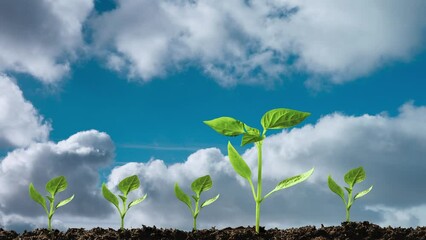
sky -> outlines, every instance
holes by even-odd
[[[116,209],[102,197],[100,185],[104,182],[114,193],[118,193],[116,186],[124,177],[137,174],[142,186],[130,194],[130,199],[147,194],[146,200],[130,209],[125,219],[125,226],[132,229],[143,225],[191,230],[192,218],[186,206],[175,198],[173,187],[176,182],[189,194],[191,181],[208,173],[213,178],[213,188],[201,197],[206,199],[221,194],[217,201],[202,210],[198,218],[199,228],[253,226],[255,221],[255,207],[249,185],[234,172],[227,156],[227,142],[231,141],[253,171],[257,173],[257,153],[253,145],[239,147],[240,137],[223,137],[202,122],[222,116],[233,117],[259,129],[263,113],[275,108],[288,108],[312,113],[307,119],[293,128],[269,131],[263,145],[263,182],[265,193],[281,180],[315,168],[314,174],[305,182],[276,193],[262,203],[261,226],[285,228],[312,225],[338,225],[346,219],[342,200],[328,189],[327,178],[330,173],[338,184],[344,185],[343,176],[350,169],[363,165],[367,179],[355,187],[355,193],[374,185],[372,192],[355,202],[351,210],[351,220],[369,221],[382,226],[426,226],[426,191],[424,184],[426,165],[426,22],[424,16],[426,2],[421,0],[338,1],[250,0],[118,0],[0,1],[0,227],[20,232],[48,225],[42,207],[29,198],[28,187],[31,182],[44,196],[44,186],[49,179],[61,175],[67,177],[68,189],[56,195],[60,201],[75,193],[73,201],[56,211],[52,226],[62,230],[73,227],[119,228],[120,220]]]

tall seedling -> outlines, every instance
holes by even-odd
[[[50,196],[46,196],[46,198],[50,204],[49,211],[47,210],[46,201],[41,194],[37,191],[32,183],[30,183],[29,188],[29,194],[31,198],[42,206],[46,213],[48,217],[48,230],[52,230],[51,224],[51,220],[55,212],[58,208],[63,206],[70,202],[74,197],[74,195],[66,199],[61,201],[55,205],[54,204],[56,194],[63,191],[67,188],[67,182],[64,176],[60,176],[51,179],[47,183],[45,187],[46,191],[50,193]]]
[[[256,232],[259,233],[260,217],[260,205],[264,199],[265,199],[275,192],[287,188],[304,181],[313,173],[314,168],[302,174],[292,177],[286,179],[277,184],[276,187],[264,196],[262,196],[262,146],[267,130],[289,128],[298,124],[310,115],[310,113],[288,109],[281,108],[271,110],[264,114],[261,120],[261,124],[263,128],[262,132],[255,128],[253,128],[240,121],[230,117],[221,117],[203,122],[219,133],[226,136],[234,137],[242,134],[242,140],[241,145],[243,146],[250,143],[254,143],[256,145],[258,152],[258,173],[257,188],[256,192],[251,178],[252,172],[246,163],[230,142],[228,142],[228,155],[231,163],[235,171],[249,182],[256,205]]]

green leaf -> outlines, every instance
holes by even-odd
[[[51,197],[46,195],[45,197],[49,200],[49,201],[51,204],[54,200],[55,199]]]
[[[279,109],[274,109],[269,111],[264,114],[261,120],[261,123],[264,129],[279,129],[292,127],[300,123],[301,122],[310,115],[310,113],[289,109],[281,108],[277,108]]]
[[[192,209],[190,197],[186,194],[183,191],[178,185],[179,184],[175,183],[175,187],[174,188],[176,197],[181,201],[187,205],[191,211],[193,211]]]
[[[347,187],[344,187],[349,194],[352,192],[352,189]]]
[[[364,181],[366,177],[365,171],[364,171],[363,167],[360,167],[349,170],[345,175],[344,178],[345,182],[350,186],[351,189],[357,183]]]
[[[264,136],[257,136],[249,135],[245,133],[242,138],[241,146],[245,146],[246,144],[258,142],[264,139]]]
[[[253,128],[245,124],[244,125],[245,131],[246,131],[243,135],[242,139],[241,146],[243,146],[249,143],[252,143],[260,141],[264,139],[264,136],[261,135],[259,130],[255,128]]]
[[[198,197],[194,195],[191,196],[196,202],[199,201],[199,197]]]
[[[308,179],[311,174],[313,173],[314,169],[313,167],[312,169],[306,172],[299,175],[288,178],[284,180],[277,184],[275,188],[270,192],[266,195],[265,195],[264,199],[265,199],[271,194],[275,192],[283,189],[288,188],[304,181]]]
[[[209,126],[217,132],[223,135],[228,136],[237,136],[244,133],[244,125],[245,124],[240,121],[230,117],[220,117],[212,120],[204,121],[205,124]]]
[[[330,190],[335,193],[342,199],[346,206],[346,202],[343,189],[332,179],[331,175],[329,175],[328,180],[328,185]],[[351,190],[345,187],[347,191]]]
[[[120,195],[118,196],[123,200],[121,201],[126,202],[127,198],[127,197]]]
[[[373,186],[370,187],[370,188],[356,194],[354,198],[354,200],[358,199],[358,198],[362,197],[368,193],[372,190]]]
[[[123,193],[126,198],[128,194],[128,193],[138,188],[139,188],[140,184],[139,177],[138,179],[137,175],[133,175],[123,179],[118,185],[119,190]]]
[[[219,198],[220,194],[218,194],[218,195],[212,198],[205,201],[201,204],[201,208],[202,208],[209,205],[214,202]]]
[[[40,204],[44,209],[46,212],[46,213],[48,212],[46,206],[46,201],[43,197],[35,188],[32,183],[30,183],[29,188],[29,194],[32,199],[36,202]]]
[[[74,196],[73,194],[72,196],[66,199],[59,202],[56,206],[56,208],[58,208],[67,204],[71,201],[73,200]]]
[[[64,176],[61,176],[53,178],[47,182],[46,187],[46,191],[50,193],[52,195],[50,196],[54,196],[58,193],[64,191],[67,187],[67,182]]]
[[[206,191],[212,188],[212,184],[213,184],[210,176],[208,175],[195,179],[191,185],[191,189],[197,194],[198,197],[201,193],[201,192]]]
[[[142,197],[137,199],[130,202],[128,206],[128,208],[129,208],[138,204],[145,200],[145,199],[147,196],[147,194],[146,194]]]
[[[235,171],[241,176],[246,179],[251,180],[251,171],[249,167],[236,150],[229,141],[228,143],[228,155],[231,163]]]
[[[258,135],[258,136],[260,135],[260,131],[258,129],[251,127],[246,124],[243,124],[245,132],[248,134],[253,135]]]
[[[112,203],[120,212],[119,207],[119,202],[117,197],[106,187],[105,183],[103,183],[102,186],[102,193],[105,199]]]

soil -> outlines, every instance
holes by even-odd
[[[338,226],[322,227],[309,226],[282,230],[278,229],[270,229],[266,230],[261,227],[259,235],[255,233],[254,227],[248,227],[226,228],[219,230],[215,228],[190,232],[172,229],[164,229],[153,227],[142,226],[142,228],[128,229],[121,230],[96,228],[90,230],[86,230],[82,228],[71,228],[64,232],[57,230],[50,232],[46,229],[36,229],[30,232],[25,232],[18,234],[13,231],[6,231],[0,228],[0,240],[34,240],[38,239],[49,240],[66,240],[70,239],[75,240],[133,240],[140,239],[153,240],[157,239],[162,240],[176,239],[181,240],[216,240],[220,239],[233,240],[276,240],[280,239],[285,240],[374,240],[426,240],[426,227],[408,228],[397,228],[387,227],[383,228],[377,225],[366,222],[346,222]]]

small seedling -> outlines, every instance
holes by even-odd
[[[344,176],[344,180],[350,187],[344,187],[348,193],[348,200],[345,200],[345,195],[343,190],[332,178],[329,174],[328,181],[328,185],[331,191],[337,194],[343,201],[345,205],[346,213],[346,221],[349,222],[350,220],[350,209],[352,205],[355,200],[362,197],[368,193],[372,190],[373,186],[365,190],[358,193],[353,197],[352,196],[353,192],[353,188],[355,184],[364,181],[366,177],[365,171],[364,171],[363,167],[360,167],[349,170]]]
[[[258,152],[258,169],[257,194],[255,191],[251,177],[252,173],[249,167],[229,141],[228,143],[228,155],[231,163],[235,171],[249,182],[256,205],[256,232],[259,233],[260,217],[260,205],[264,199],[265,199],[275,192],[292,186],[304,181],[313,173],[314,168],[302,174],[288,178],[278,183],[274,189],[264,196],[262,196],[262,146],[267,130],[274,129],[281,129],[293,127],[301,122],[311,114],[310,113],[281,108],[271,110],[265,113],[260,121],[263,128],[262,134],[258,129],[251,127],[240,121],[230,117],[222,117],[203,122],[219,133],[223,135],[232,137],[242,135],[241,147],[249,143],[253,143],[256,145]]]
[[[191,187],[195,194],[191,197],[195,200],[195,211],[192,205],[191,200],[189,196],[183,192],[183,190],[179,187],[178,183],[175,183],[175,187],[174,188],[176,196],[178,199],[187,205],[191,212],[193,217],[193,230],[197,230],[196,225],[196,220],[199,214],[200,209],[204,207],[209,205],[214,202],[219,198],[220,194],[212,198],[205,201],[199,206],[200,197],[201,193],[210,189],[211,189],[213,184],[210,176],[206,175],[199,178],[198,178],[192,182]]]
[[[63,206],[70,202],[74,197],[74,195],[66,199],[61,201],[54,206],[55,197],[57,193],[64,191],[67,187],[67,182],[64,176],[61,176],[50,179],[47,183],[45,187],[46,191],[50,193],[50,196],[46,196],[50,203],[50,208],[48,212],[46,205],[46,201],[41,194],[37,191],[32,183],[30,183],[29,188],[29,194],[31,198],[42,206],[46,213],[48,217],[48,230],[52,230],[51,224],[51,220],[55,212],[58,208]]]
[[[139,179],[136,175],[132,175],[123,179],[123,180],[119,182],[118,187],[120,191],[121,191],[123,195],[119,195],[122,201],[123,209],[121,210],[119,206],[119,202],[117,196],[112,193],[106,186],[104,182],[102,185],[102,193],[105,199],[112,203],[117,209],[120,215],[121,221],[121,229],[124,229],[124,218],[127,212],[130,208],[131,207],[136,205],[143,201],[146,198],[147,194],[146,194],[142,197],[130,202],[127,206],[126,204],[127,198],[128,193],[140,187],[140,183]]]

